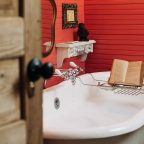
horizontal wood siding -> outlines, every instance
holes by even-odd
[[[117,58],[121,59],[132,60],[144,60],[144,1],[142,0],[107,0],[85,0],[85,23],[90,33],[90,39],[93,39],[97,41],[97,42],[94,47],[94,52],[90,54],[89,55],[86,62],[86,72],[104,71],[112,69],[111,68],[111,66],[113,59]]]

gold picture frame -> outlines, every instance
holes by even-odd
[[[77,4],[67,4],[63,3],[62,6],[62,28],[64,29],[69,28],[73,28],[77,27],[78,23],[77,14]]]

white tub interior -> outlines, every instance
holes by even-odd
[[[109,137],[124,134],[135,130],[143,126],[144,122],[144,95],[136,96],[116,94],[111,91],[107,91],[95,86],[82,85],[78,78],[75,85],[72,85],[70,81],[66,81],[45,90],[43,94],[43,125],[44,137],[47,138],[77,139],[94,138],[98,138]],[[110,72],[102,72],[100,73],[95,73],[91,74],[97,79],[102,80],[108,80]],[[80,77],[83,82],[89,84],[94,84],[98,83],[88,74],[84,75]],[[55,109],[54,102],[57,97],[60,101],[60,105],[59,109]]]

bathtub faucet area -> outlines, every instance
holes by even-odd
[[[55,69],[55,76],[59,76],[63,78],[65,80],[71,80],[71,81],[74,86],[76,82],[76,78],[78,74],[82,71],[84,70],[78,66],[73,62],[70,62],[70,66],[74,68],[64,69]]]

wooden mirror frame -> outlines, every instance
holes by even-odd
[[[51,45],[49,49],[46,48],[45,52],[42,52],[43,57],[46,57],[50,55],[53,49],[55,42],[55,26],[57,13],[57,9],[56,5],[55,0],[48,0],[52,6],[53,10],[53,17],[52,21],[51,34]]]

